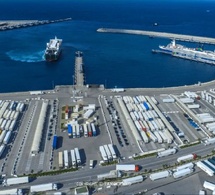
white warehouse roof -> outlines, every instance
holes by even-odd
[[[48,101],[43,101],[42,106],[39,117],[35,132],[33,141],[31,149],[31,153],[34,154],[38,153],[41,139],[43,127],[45,119],[47,109],[48,105]]]

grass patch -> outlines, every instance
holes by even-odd
[[[70,169],[57,170],[45,172],[35,173],[30,174],[26,175],[22,175],[25,176],[29,176],[31,178],[35,178],[44,176],[57,175],[64,173],[77,171],[79,169],[77,168],[68,168]]]
[[[103,166],[113,165],[118,163],[118,161],[116,160],[114,161],[102,163],[100,164]]]
[[[149,157],[156,156],[157,154],[157,152],[152,153],[139,156],[134,157],[135,161],[136,160]]]
[[[181,149],[189,147],[195,146],[201,143],[202,142],[198,141],[197,142],[185,145],[179,147],[181,148]]]

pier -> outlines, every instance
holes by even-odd
[[[101,28],[97,29],[97,32],[110,33],[120,33],[127,34],[142,35],[146,36],[153,37],[165,38],[178,40],[183,41],[191,42],[195,42],[209,44],[215,44],[215,38],[204,37],[198,36],[186,35],[170,33],[162,32],[149,31],[137,30],[120,29],[104,28]]]
[[[28,27],[32,27],[35,26],[48,24],[62,22],[71,20],[73,18],[63,18],[65,19],[49,20],[3,20],[5,21],[0,20],[0,31],[2,31],[16,29]]]
[[[79,51],[78,50],[75,54],[75,75],[74,82],[75,82],[74,84],[79,87],[83,87],[84,85],[84,78],[83,63],[83,53]]]

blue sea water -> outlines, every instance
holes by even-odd
[[[86,74],[86,82],[94,84],[106,84],[107,87],[164,87],[185,85],[197,83],[198,81],[205,82],[215,79],[215,66],[171,57],[172,56],[151,53],[151,49],[156,49],[160,45],[167,45],[171,40],[157,38],[151,39],[144,36],[120,34],[97,33],[97,29],[103,27],[148,30],[186,34],[211,37],[215,37],[215,1],[209,0],[114,0],[18,0],[0,0],[0,6],[1,20],[40,20],[45,19],[50,20],[71,17],[71,21],[64,22],[0,32],[0,92],[23,91],[45,89],[51,89],[54,85],[71,85],[74,72],[75,51],[79,50],[84,52],[84,66]],[[63,51],[59,61],[52,63],[44,62],[43,55],[47,41],[55,36],[63,39]],[[204,49],[214,50],[215,46],[204,45]],[[199,46],[195,43],[182,43],[185,45],[193,47]],[[156,21],[160,25],[152,26]]]

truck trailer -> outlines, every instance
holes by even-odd
[[[177,162],[180,162],[178,163],[185,161],[196,159],[197,155],[195,154],[187,154],[189,155],[182,156],[178,158],[177,157]]]
[[[166,171],[164,171],[150,174],[149,178],[153,181],[160,179],[162,179],[168,177],[172,175],[172,172],[168,170]]]
[[[29,177],[19,177],[15,178],[11,178],[5,179],[3,181],[3,186],[9,186],[18,184],[22,184],[29,183]]]
[[[141,176],[137,176],[125,179],[122,180],[122,184],[123,186],[130,185],[137,183],[139,183],[143,181],[143,176],[139,175]]]
[[[178,151],[174,148],[170,149],[169,149],[159,152],[158,151],[157,158],[168,156],[176,153]]]
[[[192,173],[193,171],[193,169],[187,168],[180,170],[173,173],[173,176],[175,179],[178,178],[185,176]]]
[[[123,171],[133,171],[138,172],[140,169],[139,165],[131,164],[127,164],[123,165],[117,164],[116,166],[116,170]]]
[[[58,188],[57,184],[53,183],[46,183],[48,184],[35,185],[30,187],[30,191],[31,193],[36,192],[40,192],[53,190],[57,190]]]

